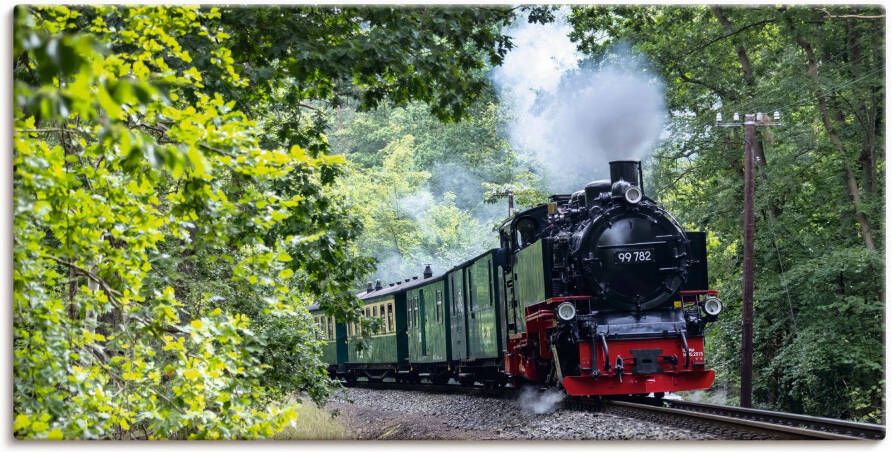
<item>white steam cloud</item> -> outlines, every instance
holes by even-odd
[[[521,406],[523,410],[527,412],[531,411],[537,414],[541,414],[550,413],[556,410],[560,402],[565,398],[565,394],[561,390],[555,389],[550,389],[543,391],[527,386],[522,391],[517,401]]]
[[[627,48],[614,48],[603,61],[580,64],[582,57],[568,37],[570,26],[559,14],[554,23],[541,25],[519,20],[507,33],[513,37],[515,48],[507,55],[503,65],[494,71],[493,78],[499,89],[504,103],[510,106],[513,118],[508,131],[510,143],[520,152],[529,154],[539,165],[549,189],[566,193],[581,189],[587,182],[608,176],[608,161],[624,159],[644,159],[658,141],[667,115],[662,82],[647,70],[646,61]]]

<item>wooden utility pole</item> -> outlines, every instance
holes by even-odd
[[[772,118],[763,113],[745,114],[743,124],[739,120],[739,114],[735,113],[732,121],[723,123],[721,113],[716,115],[716,126],[721,127],[744,127],[744,182],[743,239],[742,311],[742,328],[740,392],[740,406],[748,408],[752,406],[752,367],[753,345],[753,273],[754,225],[753,209],[754,205],[754,154],[753,150],[756,140],[756,126],[773,126],[781,124],[779,112],[775,112]]]
[[[754,200],[753,151],[753,144],[756,140],[755,125],[755,115],[747,113],[744,117],[745,140],[744,161],[744,188],[743,231],[743,257],[742,296],[743,300],[742,313],[741,380],[740,407],[752,407],[752,370],[753,336],[752,328],[753,318],[753,250],[754,230],[753,207]]]

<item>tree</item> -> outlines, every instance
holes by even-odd
[[[306,307],[315,301],[341,319],[354,319],[358,311],[350,289],[369,266],[352,243],[361,228],[331,186],[343,168],[344,157],[328,154],[324,114],[313,114],[308,126],[303,102],[332,102],[344,96],[358,98],[369,108],[382,99],[429,101],[441,115],[457,114],[481,86],[458,70],[475,68],[482,59],[498,57],[508,44],[496,25],[510,16],[505,10],[456,13],[448,10],[367,10],[368,18],[353,10],[130,7],[16,8],[15,61],[14,252],[14,433],[19,438],[266,438],[296,419],[293,407],[276,401],[281,392],[299,389],[322,401],[331,389]],[[389,44],[386,50],[418,49],[419,58],[381,62],[366,47]],[[270,22],[269,40],[255,36],[251,21]],[[305,34],[295,34],[288,24],[311,26]],[[430,78],[438,82],[434,89],[417,84]],[[289,120],[300,122],[290,133]]]
[[[493,205],[493,193],[511,187],[520,195],[518,206],[535,204],[543,200],[541,181],[534,175],[532,166],[520,158],[502,135],[507,117],[494,92],[488,91],[471,105],[462,120],[444,123],[434,116],[424,104],[414,102],[401,107],[387,103],[370,112],[355,112],[348,108],[337,111],[331,136],[331,148],[345,153],[352,165],[339,185],[366,227],[358,242],[360,247],[379,261],[372,279],[393,280],[420,273],[426,264],[432,264],[435,271],[441,271],[497,245],[497,234],[491,229],[506,217],[503,198],[500,205]]]

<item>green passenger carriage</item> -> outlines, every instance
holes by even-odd
[[[504,328],[504,320],[500,314],[504,305],[503,290],[497,277],[500,273],[501,254],[496,250],[490,250],[454,268],[447,273],[450,299],[450,340],[452,350],[450,356],[460,381],[469,383],[474,375],[480,376],[489,373],[494,377],[498,372],[501,351],[503,347],[502,332]]]
[[[319,306],[314,304],[307,308],[313,317],[316,328],[316,338],[320,340],[324,341],[322,359],[328,366],[330,372],[335,372],[339,363],[345,362],[347,353],[346,338],[346,326],[342,323],[337,323],[333,316],[329,316],[320,310]]]
[[[407,320],[407,338],[409,369],[403,371],[409,374],[411,379],[426,377],[439,382],[448,380],[448,376],[442,377],[448,373],[448,362],[451,346],[449,339],[449,315],[446,278],[442,275],[437,277],[428,276],[422,283],[406,290]]]

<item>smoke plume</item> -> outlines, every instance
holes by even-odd
[[[500,91],[503,103],[510,107],[513,119],[508,130],[510,143],[520,152],[530,154],[539,166],[550,190],[567,193],[580,189],[588,182],[609,175],[607,161],[625,159],[643,160],[658,141],[667,115],[662,81],[649,71],[646,60],[625,46],[616,46],[600,61],[584,61],[567,35],[571,28],[560,14],[554,23],[546,24],[532,24],[520,19],[507,33],[513,37],[516,48],[507,54],[503,65],[494,71],[493,78]]]
[[[523,389],[517,401],[521,406],[523,410],[527,412],[531,411],[537,414],[541,414],[550,413],[556,410],[560,402],[565,398],[565,394],[561,391],[557,389],[550,389],[543,391],[528,386]]]

